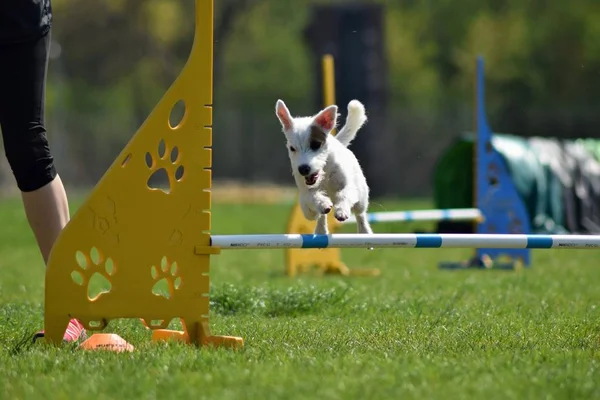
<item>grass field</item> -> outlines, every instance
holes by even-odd
[[[0,201],[0,397],[10,399],[48,398],[57,399],[155,399],[159,398],[230,399],[582,399],[600,398],[600,359],[598,351],[600,332],[600,258],[598,252],[570,250],[534,251],[532,269],[519,272],[495,271],[438,271],[438,261],[461,260],[471,255],[468,250],[388,249],[371,251],[355,249],[343,250],[344,261],[351,267],[377,267],[383,272],[381,277],[319,277],[313,273],[294,280],[284,276],[283,251],[232,251],[213,258],[211,324],[213,334],[242,336],[246,343],[242,351],[197,349],[175,344],[156,345],[149,342],[149,334],[137,321],[116,321],[107,327],[137,347],[135,353],[121,354],[81,351],[72,346],[55,349],[42,346],[22,346],[21,341],[43,326],[43,265],[18,200]],[[282,233],[290,205],[216,205],[213,214],[213,233]],[[374,204],[371,211],[432,206],[424,201]],[[431,225],[375,225],[375,231],[384,232],[431,229]]]

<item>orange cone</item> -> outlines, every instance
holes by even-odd
[[[134,350],[134,347],[118,335],[109,333],[98,333],[94,334],[82,343],[79,347],[86,350],[107,350],[111,351],[120,352],[128,351],[130,352]]]

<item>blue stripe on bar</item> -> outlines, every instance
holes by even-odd
[[[302,234],[302,248],[324,248],[328,247],[329,242],[328,235],[322,235]]]
[[[445,220],[449,220],[450,218],[450,211],[446,209],[442,210],[442,219]]]
[[[416,243],[415,248],[440,248],[442,245],[442,237],[438,235],[432,234],[421,234],[416,236],[417,240]]]
[[[412,212],[410,211],[406,211],[405,214],[405,221],[412,221],[414,217]]]
[[[377,218],[375,214],[367,214],[367,219],[369,223],[375,223],[377,222]]]
[[[540,248],[547,249],[552,248],[553,240],[551,236],[545,235],[530,235],[527,239],[527,244],[526,248]]]

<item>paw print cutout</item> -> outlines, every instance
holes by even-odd
[[[172,297],[182,284],[182,280],[179,274],[179,268],[176,262],[172,262],[166,257],[162,257],[160,267],[154,266],[151,267],[151,273],[152,277],[156,282],[152,289],[152,293],[159,296],[162,296],[168,299]]]
[[[171,193],[177,183],[183,179],[185,171],[184,166],[180,164],[181,154],[177,146],[171,148],[161,139],[156,149],[151,152],[147,152],[145,158],[146,164],[150,171],[150,175],[147,182],[147,186],[153,190],[161,190],[166,193]]]
[[[88,298],[93,301],[108,293],[112,290],[111,278],[116,272],[116,267],[113,261],[110,257],[106,258],[96,247],[92,247],[89,252],[77,251],[75,257],[78,268],[71,272],[71,278],[75,284],[86,287]]]

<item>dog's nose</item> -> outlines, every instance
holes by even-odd
[[[305,164],[301,165],[298,168],[299,173],[304,176],[308,175],[310,172],[310,166]]]

